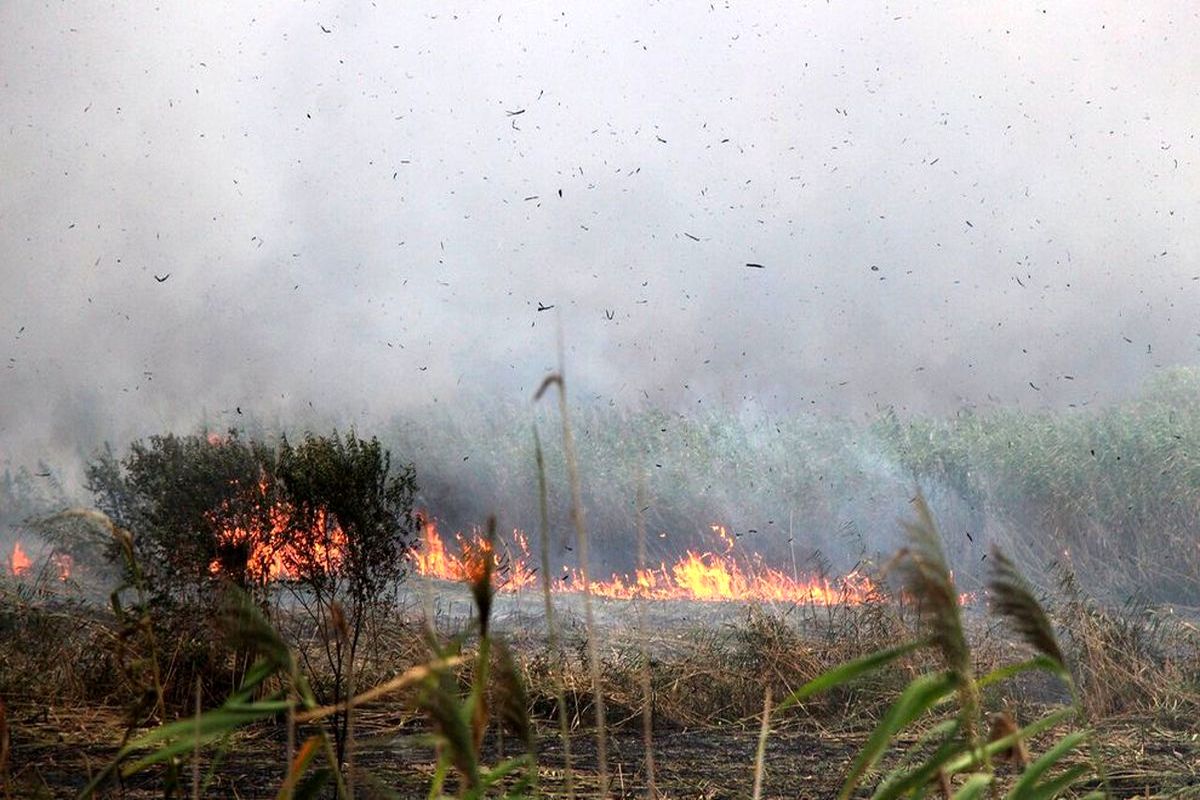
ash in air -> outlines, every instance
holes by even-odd
[[[531,393],[554,362],[561,327],[572,397],[587,407],[744,419],[766,453],[776,418],[857,419],[991,407],[1063,411],[1116,404],[1167,368],[1195,365],[1200,304],[1196,75],[1200,23],[1179,8],[1116,3],[865,10],[848,4],[597,4],[594,8],[420,3],[385,9],[350,3],[221,3],[175,8],[0,7],[0,369],[0,463],[55,462],[69,488],[94,448],[168,430],[395,426],[406,458],[435,460],[429,493],[453,494],[452,462],[470,485],[471,456],[410,435],[433,418],[475,429],[528,424]],[[852,438],[856,474],[886,476],[873,490],[835,489],[893,520],[912,486],[868,436]],[[714,522],[780,530],[795,504],[733,510],[718,487]],[[659,492],[712,496],[712,475],[689,474]]]

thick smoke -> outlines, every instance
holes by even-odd
[[[1200,282],[1196,282],[1200,23],[1188,8],[1166,4],[976,4],[956,10],[850,4],[600,4],[560,6],[405,4],[400,8],[331,3],[209,3],[157,8],[134,3],[0,6],[0,367],[0,460],[24,464],[163,429],[237,425],[241,417],[369,423],[411,409],[491,397],[524,401],[553,361],[560,324],[576,396],[678,409],[754,407],[860,415],[888,405],[921,412],[990,404],[1061,408],[1116,399],[1158,368],[1195,361]]]

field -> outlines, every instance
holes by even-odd
[[[1121,405],[1060,415],[981,409],[941,418],[903,418],[889,410],[867,421],[580,408],[571,418],[519,409],[398,420],[372,440],[267,428],[160,437],[91,459],[86,499],[23,472],[5,474],[6,573],[0,586],[0,681],[3,791],[9,796],[377,796],[591,796],[750,797],[872,796],[940,795],[1191,797],[1200,778],[1200,499],[1200,375],[1176,370]],[[441,556],[429,559],[435,519]]]

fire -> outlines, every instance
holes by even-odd
[[[13,575],[18,576],[22,576],[28,573],[32,567],[32,562],[26,553],[19,541],[16,541],[14,546],[10,561],[11,570]]]
[[[483,558],[491,556],[496,559],[498,588],[515,591],[535,585],[537,571],[530,566],[530,555],[527,537],[518,530],[513,531],[513,544],[494,554],[492,544],[479,534],[466,538],[460,533],[455,535],[459,554],[450,554],[433,520],[424,520],[422,524],[421,546],[409,554],[418,574],[453,581],[469,581],[476,575]]]
[[[73,560],[71,556],[65,553],[55,553],[51,555],[50,559],[57,573],[59,580],[65,582],[71,578],[73,566]]]
[[[34,563],[20,541],[15,541],[9,561],[9,568],[13,576],[20,577],[32,576]],[[58,552],[51,552],[48,558],[48,563],[60,581],[68,581],[71,577],[73,565],[73,560],[69,554]]]
[[[209,520],[220,525],[217,535],[218,543],[233,548],[245,547],[247,551],[245,568],[247,576],[257,583],[294,579],[300,571],[313,567],[331,573],[338,571],[346,551],[347,539],[341,527],[322,510],[316,511],[309,529],[298,531],[294,528],[295,511],[288,503],[276,502],[265,507],[265,513],[240,522],[229,522],[225,513],[209,513]],[[262,513],[265,504],[270,503],[270,486],[263,480],[258,486],[251,506]],[[224,570],[220,559],[216,558],[209,564],[211,574],[218,574]]]
[[[704,601],[796,602],[819,605],[858,604],[880,600],[882,594],[878,586],[865,575],[854,572],[836,580],[812,576],[791,576],[763,564],[760,558],[737,559],[733,554],[734,540],[723,526],[713,525],[711,529],[724,548],[724,553],[688,551],[673,564],[662,563],[657,568],[636,571],[632,576],[615,574],[606,580],[593,581],[589,589],[598,596],[615,599],[693,600]],[[416,570],[422,576],[460,582],[468,577],[471,565],[491,546],[477,534],[471,537],[456,534],[459,555],[452,554],[432,521],[423,525],[421,547],[410,555]],[[537,577],[530,558],[527,538],[519,531],[513,531],[512,545],[497,555],[497,588],[502,591],[516,591],[535,585]],[[582,581],[577,571],[564,568],[564,574],[554,585],[557,592],[581,591]]]

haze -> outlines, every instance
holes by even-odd
[[[556,330],[561,324],[576,397],[686,409],[708,404],[861,415],[888,404],[909,412],[944,412],[965,404],[1060,408],[1118,400],[1159,368],[1195,363],[1200,337],[1198,103],[1200,20],[1188,3],[777,4],[505,4],[211,3],[164,6],[116,2],[0,5],[0,366],[0,462],[209,422],[236,425],[239,411],[269,418],[311,414],[360,423],[435,404],[525,401],[556,359]]]

